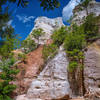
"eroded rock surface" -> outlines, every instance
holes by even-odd
[[[87,52],[85,52],[85,60],[84,75],[84,83],[86,92],[86,96],[89,97],[89,100],[100,100],[100,39],[98,40],[90,46],[88,48]]]
[[[47,100],[58,99],[65,96],[66,95],[68,95],[69,98],[69,94],[71,94],[70,86],[68,80],[67,75],[67,71],[68,61],[66,57],[66,53],[62,50],[59,50],[58,54],[51,60],[49,61],[44,69],[40,74],[37,79],[33,80],[31,85],[26,95],[18,96],[16,100]],[[21,98],[26,98],[24,99],[19,99]]]

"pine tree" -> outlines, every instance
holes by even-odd
[[[16,80],[15,79],[15,75],[20,71],[18,70],[14,67],[12,67],[15,62],[15,59],[14,58],[10,58],[12,59],[5,60],[0,63],[0,68],[2,71],[0,74],[0,100],[12,100],[10,97],[11,94],[14,89],[16,89],[16,85],[12,84],[12,81]]]

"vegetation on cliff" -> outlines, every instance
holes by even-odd
[[[38,40],[38,45],[39,43],[39,39],[42,35],[46,34],[45,33],[42,28],[37,28],[39,29],[34,29],[31,34],[34,38]]]
[[[24,50],[24,54],[25,52],[26,54],[36,49],[37,45],[34,40],[32,40],[29,36],[27,39],[23,41],[21,46]]]
[[[44,45],[43,49],[42,53],[43,51],[43,57],[45,61],[49,58],[53,58],[57,52],[58,48],[56,44],[52,43],[54,44]]]
[[[48,45],[44,45],[43,50],[43,56],[44,60],[47,60],[49,58],[53,58],[57,52],[59,47],[62,45],[64,45],[64,47],[69,58],[69,65],[68,69],[73,72],[74,69],[78,67],[83,68],[84,52],[84,48],[94,39],[98,38],[100,34],[99,31],[98,20],[100,23],[100,16],[96,17],[95,16],[94,14],[88,14],[88,10],[87,7],[89,3],[89,0],[85,0],[82,4],[82,6],[86,8],[87,14],[88,15],[84,21],[84,22],[82,25],[78,26],[76,24],[72,24],[69,27],[63,26],[60,28],[54,31],[52,36],[51,36],[53,43],[52,43]],[[11,26],[7,26],[7,23],[10,19],[10,14],[9,16],[8,12],[2,12],[2,8],[0,6],[0,18],[2,21],[0,24],[0,36],[2,43],[0,46],[0,72],[0,100],[11,100],[10,96],[11,96],[12,91],[16,88],[16,85],[12,84],[15,79],[16,79],[16,74],[20,71],[15,67],[13,67],[16,61],[13,57],[13,55],[12,51],[18,47],[19,42],[17,38],[14,34],[14,30]],[[22,45],[22,49],[23,47],[25,53],[28,53],[34,50],[38,47],[34,40],[33,41],[31,37],[28,37],[27,39],[23,41]],[[41,4],[41,6],[48,10],[53,9],[59,6],[59,4],[58,0],[55,1],[55,0],[51,3],[47,1],[44,1],[44,2],[40,0]],[[34,29],[33,33],[32,31],[32,36],[36,39],[38,40],[38,45],[39,43],[39,38],[44,34],[43,30],[39,28],[40,29]],[[21,4],[22,6],[26,6],[27,2],[28,1],[20,0],[19,0],[18,5]],[[23,59],[25,60],[25,54],[19,54],[18,56],[20,60]],[[8,0],[1,0],[0,5],[1,6],[7,2]],[[17,0],[9,0],[10,2],[14,2]],[[23,1],[25,2],[22,2]]]
[[[98,37],[99,37],[99,29],[98,31],[99,27],[96,25],[98,18],[99,17],[96,17],[92,14],[91,14],[87,16],[83,24],[79,26],[78,26],[75,24],[74,23],[71,27],[71,31],[70,29],[66,37],[64,42],[64,46],[69,57],[70,61],[69,65],[69,69],[73,69],[78,66],[83,67],[84,51],[83,53],[84,49],[88,43],[89,42],[91,41],[87,41]]]
[[[81,64],[80,63],[83,59],[84,58],[83,55],[82,49],[84,48],[86,44],[84,31],[82,26],[78,27],[78,26],[74,24],[73,26],[72,24],[72,28],[67,35],[64,42],[64,45],[66,52],[68,55],[70,61],[69,64],[69,70],[74,70],[74,67],[75,69],[78,65],[79,64]],[[81,65],[78,66],[82,67],[82,65]]]
[[[62,26],[62,27],[54,31],[52,36],[50,37],[53,39],[53,43],[57,45],[59,47],[63,42],[63,41],[65,38],[67,34],[67,28],[66,30],[67,27],[66,26]]]
[[[91,14],[87,16],[83,24],[79,26],[75,25],[77,24],[72,24],[71,26],[67,27],[67,28],[63,26],[60,28],[54,31],[53,35],[51,36],[53,41],[53,43],[52,44],[48,46],[44,46],[43,53],[44,58],[48,59],[47,58],[51,55],[54,55],[56,50],[58,50],[54,47],[58,47],[62,45],[63,44],[70,61],[69,64],[69,70],[72,71],[78,66],[80,66],[81,69],[83,67],[84,53],[84,49],[88,44],[91,41],[87,41],[98,37],[99,37],[99,29],[98,31],[99,27],[96,24],[99,18],[94,16],[95,15]]]
[[[48,44],[50,45],[45,45],[43,49],[43,57],[46,61],[48,58],[48,57],[50,58],[54,57],[58,50],[59,46],[61,46],[62,45],[65,38],[67,34],[67,31],[65,26],[63,26],[58,29],[54,30],[54,31],[51,37],[53,42],[54,43]]]

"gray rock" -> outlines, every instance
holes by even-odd
[[[24,100],[38,100],[38,99],[43,100],[48,100],[60,98],[65,96],[66,95],[72,94],[71,93],[70,87],[67,76],[67,71],[68,61],[66,57],[66,53],[61,49],[62,50],[59,50],[58,54],[51,60],[49,61],[43,70],[40,74],[37,79],[33,80],[31,85],[30,88],[29,88],[27,93],[26,96],[27,99]],[[24,99],[18,99],[24,96],[22,95],[23,96],[18,96],[16,100],[22,100]]]
[[[84,65],[85,63],[84,72],[84,83],[86,92],[89,96],[90,93],[90,96],[94,97],[96,97],[94,96],[99,97],[99,99],[94,99],[92,98],[91,100],[93,99],[94,100],[100,100],[100,46],[99,44],[100,40],[98,40],[98,41],[88,48],[88,50],[85,54],[85,58]]]

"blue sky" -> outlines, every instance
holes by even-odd
[[[44,11],[40,6],[40,2],[39,4],[38,0],[30,0],[29,5],[25,8],[20,7],[16,7],[16,4],[12,4],[8,5],[10,6],[10,11],[12,11],[12,20],[10,20],[8,24],[11,24],[15,29],[15,33],[20,35],[22,38],[22,40],[25,39],[30,32],[34,26],[34,21],[37,17],[42,16],[46,16],[50,18],[61,17],[63,16],[63,20],[65,20],[69,18],[72,14],[72,9],[78,4],[74,1],[76,0],[60,0],[60,2],[61,6],[58,8],[52,11]],[[69,14],[64,15],[65,12]],[[100,1],[100,0],[96,0],[99,1]]]

